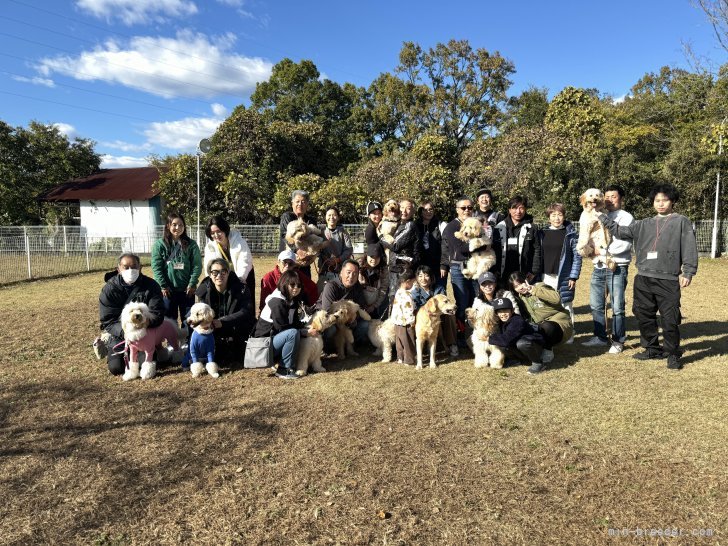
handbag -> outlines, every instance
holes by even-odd
[[[273,345],[271,336],[263,337],[252,337],[251,335],[246,344],[243,367],[248,369],[272,367],[274,359]]]

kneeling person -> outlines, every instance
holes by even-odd
[[[513,302],[507,298],[500,298],[493,301],[492,305],[499,320],[500,332],[489,335],[488,343],[499,347],[506,357],[521,362],[527,362],[531,364],[528,370],[528,374],[537,374],[545,369],[541,359],[543,348],[543,339],[539,334],[534,332],[524,318],[514,312]]]

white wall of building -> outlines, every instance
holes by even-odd
[[[114,201],[97,200],[93,201],[80,201],[81,224],[89,238],[116,237],[125,237],[124,251],[143,253],[151,253],[151,246],[156,238],[158,238],[159,210],[153,206],[150,201]]]

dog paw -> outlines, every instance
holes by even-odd
[[[436,364],[435,362],[431,362],[429,365],[429,366],[431,369],[435,369],[436,368]]]
[[[144,362],[142,365],[140,375],[142,380],[152,379],[156,374],[156,366],[154,362]]]
[[[415,367],[416,370],[422,370],[423,368],[422,364],[418,363]]]
[[[203,372],[204,371],[204,367],[201,362],[193,362],[190,368],[191,375],[196,378],[200,376]]]
[[[136,379],[140,378],[139,377],[137,374],[129,373],[127,370],[122,377],[123,381],[128,381]]]

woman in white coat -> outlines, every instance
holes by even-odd
[[[205,232],[209,242],[205,245],[203,271],[207,271],[208,264],[218,257],[228,261],[231,270],[250,290],[251,294],[255,294],[255,277],[253,265],[253,258],[247,243],[238,230],[232,230],[224,218],[216,215],[209,219]]]

